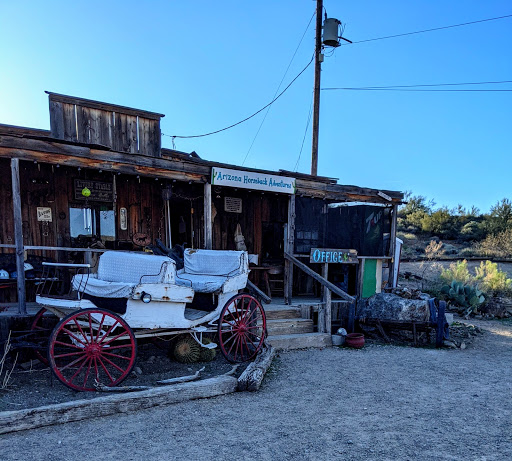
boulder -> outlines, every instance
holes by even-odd
[[[406,299],[391,293],[379,293],[365,300],[365,302],[358,305],[357,314],[358,318],[371,318],[383,320],[414,321],[430,321],[430,311],[428,301],[431,298],[426,294],[421,294],[419,299]]]

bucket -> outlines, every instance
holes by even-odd
[[[365,342],[364,334],[360,333],[349,333],[346,337],[345,344],[349,347],[356,348],[358,349],[363,347]]]

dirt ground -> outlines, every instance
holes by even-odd
[[[6,391],[0,391],[0,412],[30,408],[51,404],[83,399],[92,399],[106,394],[93,392],[78,392],[66,387],[54,376],[50,369],[37,360],[27,361],[23,363],[25,370],[17,366],[12,373],[10,384]],[[157,386],[156,381],[183,376],[192,375],[201,368],[206,368],[200,373],[200,378],[208,378],[226,373],[232,370],[232,366],[222,355],[218,349],[215,359],[210,362],[200,362],[189,364],[178,363],[168,356],[167,345],[164,341],[160,341],[156,345],[151,343],[139,344],[137,351],[137,361],[131,375],[122,382],[120,386]],[[246,365],[241,365],[236,371],[235,377],[242,373]]]
[[[4,435],[0,440],[0,452],[4,460],[82,460],[85,453],[101,453],[101,460],[138,459],[195,460],[199,459],[320,460],[509,460],[512,452],[512,321],[481,321],[475,323],[486,332],[477,337],[472,347],[464,350],[446,350],[378,345],[370,345],[361,350],[333,348],[282,353],[273,365],[258,393],[238,393],[211,399],[197,400],[140,412],[78,422]]]

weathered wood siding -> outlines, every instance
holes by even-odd
[[[152,117],[142,110],[139,115],[136,110],[127,109],[123,112],[122,108],[105,104],[91,102],[91,104],[78,99],[68,98],[70,102],[65,102],[66,98],[50,95],[50,117],[51,135],[55,138],[73,142],[105,146],[116,151],[155,157],[161,157],[161,140],[160,121],[159,117]]]

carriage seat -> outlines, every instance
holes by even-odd
[[[141,283],[175,283],[176,271],[175,261],[168,257],[136,252],[109,251],[102,254],[99,259],[98,270],[97,274],[91,274],[88,278],[87,274],[78,274],[73,277],[72,283],[75,290],[86,293],[92,296],[112,298],[130,298],[135,287]]]
[[[247,252],[243,251],[215,250],[204,250],[186,249],[184,253],[184,268],[178,271],[176,275],[176,284],[193,288],[194,291],[204,293],[227,292],[236,291],[240,289],[245,288],[249,271]]]

